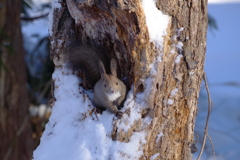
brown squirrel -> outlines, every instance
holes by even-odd
[[[122,104],[125,98],[126,94],[126,86],[121,80],[117,78],[117,63],[115,59],[111,59],[110,71],[111,69],[111,74],[107,74],[103,62],[103,57],[99,54],[97,49],[90,45],[86,44],[82,44],[75,42],[69,45],[66,50],[67,54],[67,62],[68,66],[75,71],[81,70],[84,74],[87,81],[93,88],[94,85],[94,103],[97,108],[103,109],[107,109],[111,112],[115,114],[116,116],[121,117],[123,113],[119,109],[120,105]]]

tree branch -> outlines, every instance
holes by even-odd
[[[216,160],[216,155],[214,150],[214,146],[211,138],[207,133],[207,137],[208,137],[212,148],[212,152],[214,157],[214,160]]]
[[[208,133],[208,128],[209,120],[212,109],[212,102],[209,89],[206,76],[206,74],[204,71],[203,75],[203,79],[205,83],[205,87],[207,92],[208,98],[208,111],[206,121],[204,132],[203,142],[202,143],[202,147],[197,159],[198,160],[200,160],[201,157],[205,146],[207,136],[209,136]]]
[[[28,21],[32,21],[38,19],[43,18],[47,16],[48,16],[49,13],[44,14],[39,16],[33,17],[21,17],[21,20]]]

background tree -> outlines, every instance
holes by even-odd
[[[29,100],[28,96],[26,78],[26,71],[24,59],[24,53],[20,23],[20,15],[21,11],[22,1],[6,0],[1,1],[0,18],[0,32],[1,36],[0,41],[0,82],[0,137],[2,137],[0,141],[0,158],[4,160],[27,160],[31,159],[32,155],[31,151],[33,150],[31,131],[28,115]]]

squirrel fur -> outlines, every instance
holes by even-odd
[[[121,80],[117,78],[117,63],[115,59],[111,59],[110,68],[111,74],[107,74],[104,65],[102,61],[105,60],[101,56],[97,49],[87,44],[81,44],[76,42],[70,44],[67,48],[67,61],[68,67],[75,71],[82,71],[85,75],[85,77],[90,86],[94,87],[94,103],[97,108],[106,109],[113,113],[117,116],[122,116],[122,112],[118,110],[125,98],[126,94],[126,86]]]

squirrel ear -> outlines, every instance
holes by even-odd
[[[102,80],[104,80],[106,73],[105,68],[102,62],[103,61],[99,61],[99,69],[101,76]]]
[[[101,80],[104,82],[106,78],[105,79],[106,75],[101,73]]]
[[[106,74],[105,68],[102,62],[103,61],[99,61],[99,65],[100,73],[102,74]]]
[[[117,64],[116,59],[112,59],[111,62],[111,68],[110,66],[112,75],[115,75],[113,76],[117,77],[117,72],[116,74],[117,68]]]

